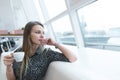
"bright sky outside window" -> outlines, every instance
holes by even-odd
[[[70,21],[68,16],[69,15],[65,16],[53,22],[52,25],[55,32],[58,32],[62,34],[66,32],[73,32],[72,29]]]
[[[48,11],[49,17],[52,18],[57,15],[66,10],[67,9],[65,4],[65,0],[44,0],[45,2],[46,7]]]
[[[52,23],[53,29],[57,38],[58,41],[61,41],[61,43],[71,45],[76,45],[75,38],[74,40],[74,35],[72,29],[72,27],[68,16],[69,15],[65,16],[57,20]]]
[[[118,11],[120,6],[119,3],[120,1],[118,0],[100,0],[98,1],[97,1],[94,3],[85,7],[84,8],[79,10],[78,13],[79,15],[83,15],[84,16],[84,20],[86,20],[87,24],[87,30],[99,30],[97,29],[102,30],[108,30],[108,28],[116,27],[120,25],[119,23],[120,19],[120,11]]]
[[[39,2],[38,0],[33,0],[33,1],[38,12],[38,14],[42,23],[44,23],[44,18],[42,14],[42,13]]]

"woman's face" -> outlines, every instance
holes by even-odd
[[[43,27],[39,25],[35,25],[35,27],[34,25],[31,31],[30,36],[32,43],[37,45],[41,44],[40,41],[41,38],[44,38],[44,31]]]

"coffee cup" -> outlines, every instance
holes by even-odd
[[[25,53],[23,52],[16,52],[12,54],[14,55],[13,56],[16,62],[21,62],[23,60],[24,56]]]

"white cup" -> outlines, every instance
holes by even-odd
[[[23,60],[24,56],[25,53],[23,52],[16,52],[12,54],[14,55],[13,56],[16,62],[21,62]]]

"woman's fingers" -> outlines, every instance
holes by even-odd
[[[12,58],[12,57],[11,53],[10,55],[7,55],[3,57],[6,59]]]
[[[7,66],[12,64],[14,61],[14,59],[12,55],[6,55],[8,56],[4,56],[3,60],[5,65],[7,65]]]
[[[46,39],[42,38],[40,40],[41,44],[46,45],[54,45],[55,41],[54,41],[50,38],[44,38]]]

